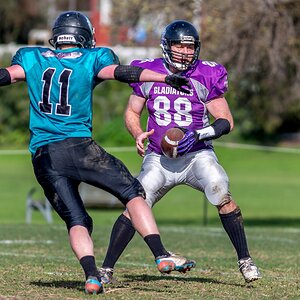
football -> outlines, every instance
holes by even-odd
[[[163,136],[161,142],[161,149],[164,155],[169,158],[176,158],[177,156],[177,150],[178,142],[184,137],[184,133],[181,129],[177,128],[171,128],[167,130]]]

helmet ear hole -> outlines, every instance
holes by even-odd
[[[48,40],[49,44],[54,47],[55,47],[55,44],[53,38],[52,38]]]
[[[85,39],[83,36],[79,36],[78,38],[81,42],[81,44],[84,44],[86,40]]]

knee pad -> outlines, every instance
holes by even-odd
[[[216,206],[224,205],[232,200],[231,194],[228,190],[228,185],[222,182],[215,182],[208,184],[205,188],[205,194],[210,203]]]

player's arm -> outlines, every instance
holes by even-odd
[[[187,78],[174,74],[168,75],[159,73],[146,69],[137,66],[127,65],[109,65],[100,70],[97,77],[103,80],[115,79],[119,81],[127,83],[142,82],[164,82],[178,90],[184,92],[189,93],[190,84]]]
[[[25,80],[25,73],[22,67],[18,65],[14,65],[6,68],[0,68],[0,86],[4,86],[9,85],[16,82],[20,81]]]
[[[226,100],[224,97],[219,97],[210,101],[206,106],[209,113],[214,117],[215,121],[210,125],[200,129],[192,130],[186,130],[184,138],[179,142],[177,149],[178,154],[182,155],[188,152],[193,146],[196,142],[206,140],[210,140],[218,138],[225,134],[227,134],[232,130],[234,125],[233,118]]]
[[[206,140],[219,138],[221,136],[230,132],[233,128],[234,124],[232,115],[227,102],[224,97],[220,97],[212,100],[206,105],[208,112],[214,117],[215,121],[211,125],[195,131],[197,135],[198,140]]]
[[[136,95],[132,94],[129,99],[125,112],[125,124],[130,134],[132,135],[136,142],[136,146],[138,154],[143,157],[145,153],[144,146],[144,142],[150,135],[154,133],[154,129],[149,132],[144,132],[141,126],[140,120],[141,116],[145,103],[145,98],[140,97]]]

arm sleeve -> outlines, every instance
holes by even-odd
[[[15,54],[12,59],[11,64],[12,65],[18,65],[22,66],[23,65],[22,60],[23,57],[21,53],[21,49],[19,49]]]
[[[103,68],[108,66],[111,65],[119,65],[120,63],[119,59],[117,56],[111,49],[107,48],[99,48],[99,50],[97,54],[97,58],[95,68],[95,74],[98,74]]]
[[[213,75],[211,84],[212,84],[206,100],[208,102],[225,94],[228,89],[228,78],[226,68],[221,65],[219,65],[213,68],[215,68],[215,71]]]

